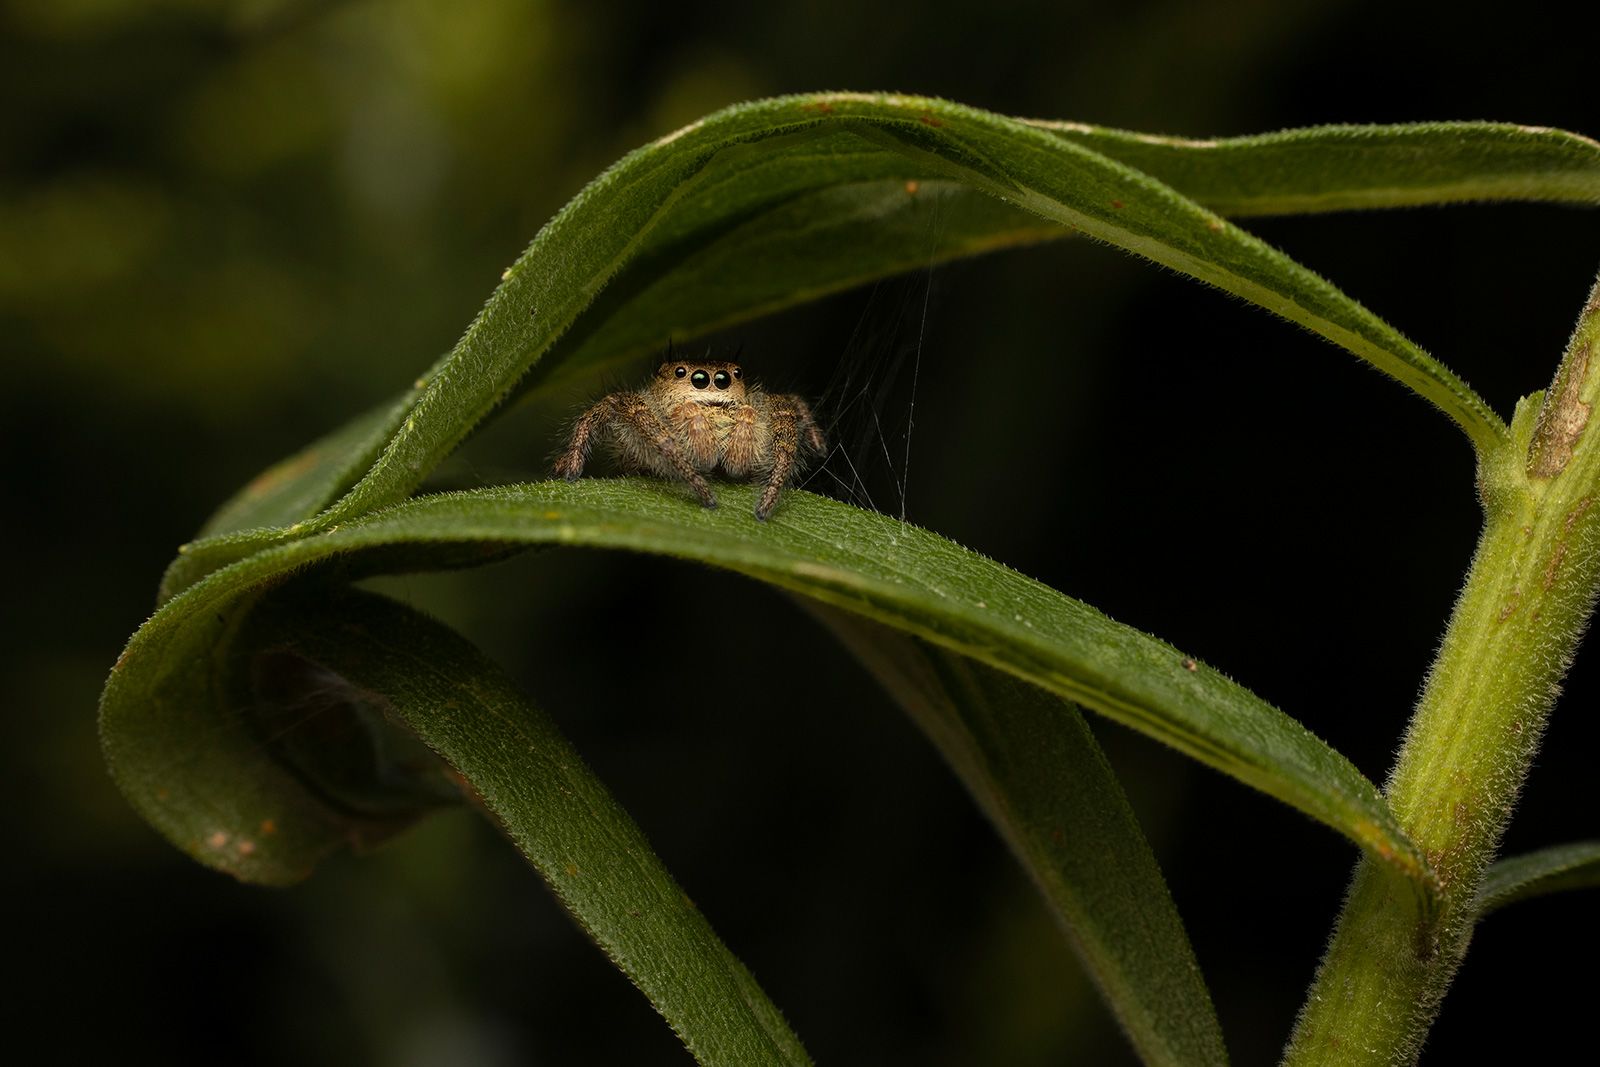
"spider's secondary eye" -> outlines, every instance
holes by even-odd
[[[731,380],[728,373],[724,371],[718,371],[714,376],[714,382],[718,389],[726,389],[729,387]]]
[[[684,366],[677,366],[674,371],[675,377],[682,378],[686,375],[687,371]]]
[[[732,370],[732,374],[735,379],[742,379],[742,369],[738,367],[734,367]]]
[[[710,382],[710,377],[705,370],[697,370],[690,376],[690,381],[696,389],[706,389]]]

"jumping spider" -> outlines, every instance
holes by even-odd
[[[687,481],[706,508],[717,504],[705,475],[719,473],[735,480],[766,483],[754,513],[758,520],[767,520],[783,487],[808,459],[825,451],[824,438],[804,400],[795,395],[766,393],[754,384],[746,388],[741,367],[733,362],[663,362],[644,389],[612,393],[594,404],[576,421],[569,444],[555,464],[555,474],[572,482],[581,475],[595,435],[604,435],[623,468]]]

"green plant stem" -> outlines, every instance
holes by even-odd
[[[1474,901],[1486,867],[1492,859],[1565,673],[1591,613],[1600,574],[1600,435],[1589,418],[1600,378],[1600,289],[1597,282],[1551,388],[1519,403],[1509,443],[1481,456],[1479,484],[1487,518],[1479,546],[1386,790],[1393,811],[1432,865],[1438,892],[1426,900],[1388,865],[1361,860],[1335,931],[1285,1055],[1286,1065],[1413,1063],[1470,938],[1476,911]]]

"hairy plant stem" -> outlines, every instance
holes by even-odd
[[[1508,443],[1480,456],[1479,484],[1486,524],[1468,575],[1385,792],[1401,824],[1429,859],[1437,882],[1431,895],[1388,865],[1363,858],[1357,869],[1340,918],[1284,1056],[1285,1065],[1413,1063],[1472,934],[1475,894],[1495,851],[1600,587],[1600,429],[1589,416],[1600,388],[1600,285],[1597,281],[1550,390],[1520,402]]]

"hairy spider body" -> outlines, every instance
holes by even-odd
[[[555,474],[570,481],[580,477],[596,437],[606,441],[622,468],[687,481],[706,508],[717,504],[706,475],[766,484],[755,510],[756,519],[765,521],[774,508],[782,489],[809,459],[824,452],[825,440],[805,401],[796,395],[768,393],[744,382],[741,368],[736,363],[699,361],[662,363],[644,389],[608,394],[582,414],[574,426],[570,442],[555,464]]]

